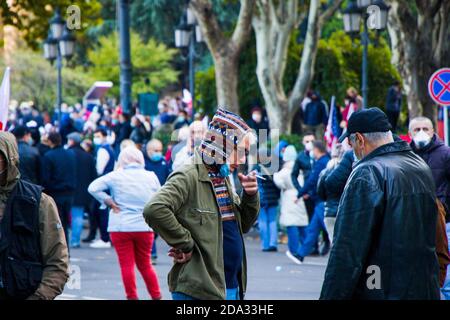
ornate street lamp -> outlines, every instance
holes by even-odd
[[[361,15],[361,10],[353,1],[348,4],[347,8],[342,11],[343,16],[344,28],[345,32],[350,34],[359,33],[360,29]]]
[[[185,13],[181,18],[180,22],[175,31],[175,46],[178,48],[188,48],[189,52],[187,58],[185,55],[183,58],[189,60],[189,88],[192,98],[192,116],[194,119],[195,111],[195,92],[195,79],[194,60],[196,56],[195,47],[195,43],[204,42],[200,27],[197,23],[193,10],[188,7],[189,3],[187,1],[187,5]]]
[[[62,89],[62,62],[63,58],[69,59],[74,55],[75,38],[67,28],[66,23],[62,18],[58,10],[56,10],[54,15],[49,22],[50,26],[47,39],[44,41],[43,45],[44,57],[52,63],[56,60],[57,76],[57,95],[56,110],[58,110],[58,123],[60,126],[61,120]]]
[[[362,87],[361,89],[363,97],[363,108],[367,108],[368,104],[368,47],[369,43],[368,24],[368,18],[375,19],[375,22],[371,28],[379,30],[385,29],[387,25],[387,19],[389,8],[382,0],[357,0],[357,2],[351,0],[348,4],[347,8],[342,11],[345,32],[349,34],[353,37],[360,32],[360,23],[363,22],[363,32],[361,35],[361,42],[363,46],[362,73]],[[371,7],[373,7],[373,11],[371,11]],[[369,10],[370,16],[368,13]]]
[[[64,58],[70,59],[73,56],[75,47],[75,38],[67,28],[65,28],[64,32],[59,42],[59,47],[61,54]]]

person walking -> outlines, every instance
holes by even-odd
[[[7,132],[0,132],[0,225],[1,229],[0,246],[0,300],[22,299],[37,300],[52,300],[62,292],[69,277],[68,272],[69,262],[67,245],[56,205],[52,198],[43,192],[41,187],[20,178],[18,150],[14,135]]]
[[[292,185],[291,174],[295,161],[297,158],[297,153],[294,146],[290,145],[286,147],[283,156],[284,163],[282,169],[278,172],[274,173],[273,178],[275,185],[281,190],[280,213],[280,225],[286,227],[288,239],[288,247],[291,254],[297,252],[300,244],[304,242],[305,236],[305,230],[308,223],[308,217],[305,205],[303,201],[296,202],[297,189]],[[301,173],[298,178],[300,184],[303,185],[303,176]]]
[[[170,172],[170,169],[168,165],[163,156],[163,145],[161,141],[157,139],[152,139],[147,143],[146,150],[145,165],[145,169],[149,171],[154,172],[158,178],[161,185],[165,183]]]
[[[450,148],[446,146],[442,140],[435,134],[433,124],[430,119],[423,117],[416,117],[411,120],[409,124],[409,134],[412,139],[410,145],[413,151],[423,159],[431,169],[436,189],[436,196],[442,204],[442,210],[445,216],[447,237],[450,237],[450,221],[449,217],[450,211]],[[450,270],[445,267],[446,278],[441,290],[446,300],[450,300]],[[447,257],[441,258],[443,256],[438,254],[438,257],[445,262]],[[443,242],[438,237],[437,244]]]
[[[317,195],[317,184],[321,171],[326,168],[326,166],[330,159],[324,143],[320,141],[315,141],[313,145],[313,155],[315,159],[314,165],[312,171],[301,190],[297,193],[297,203],[301,201],[301,199],[307,199],[311,198],[315,203],[315,207],[313,216],[306,230],[306,234],[304,242],[297,252],[292,253],[289,250],[286,254],[295,264],[302,264],[305,257],[312,253],[321,229],[326,229],[324,222],[324,203]],[[323,255],[327,253],[329,249],[329,241],[327,238],[327,248],[323,251]]]
[[[345,187],[347,180],[351,173],[354,159],[353,151],[350,150],[342,154],[336,153],[332,158],[325,169],[320,174],[318,183],[317,192],[319,197],[324,203],[324,221],[330,241],[330,244],[332,244],[334,233],[334,229],[339,202]]]
[[[99,249],[110,248],[111,246],[109,235],[107,231],[109,213],[107,209],[104,205],[97,203],[90,218],[90,231],[88,237],[82,241],[90,243],[90,247]],[[94,134],[94,144],[97,148],[96,159],[96,167],[98,177],[108,174],[114,170],[115,158],[113,149],[107,140],[108,135],[105,129],[97,129]],[[100,239],[95,240],[98,227],[100,230]]]
[[[33,139],[32,139],[30,130],[25,126],[18,126],[13,130],[13,134],[14,134],[17,140],[19,156],[20,157],[19,168],[22,179],[35,184],[40,184],[40,174],[41,160],[40,155],[38,149],[32,146]]]
[[[334,242],[329,259],[321,292],[320,299],[398,300],[407,299],[420,300],[439,299],[439,267],[436,252],[436,230],[438,214],[432,174],[430,169],[420,157],[413,153],[411,147],[404,141],[394,141],[388,117],[379,108],[371,108],[356,112],[350,117],[347,130],[340,138],[340,142],[347,138],[358,160],[349,178],[340,202],[336,219]]]
[[[161,185],[164,185],[168,177],[170,172],[170,168],[163,156],[163,146],[161,141],[157,139],[151,139],[147,144],[146,149],[147,153],[145,159],[145,169],[155,173]],[[156,242],[157,234],[155,234],[155,238],[153,243],[152,252],[152,258],[154,265],[158,257],[157,252],[157,247]]]
[[[82,141],[81,135],[77,132],[73,132],[67,136],[68,142],[68,149],[74,153],[76,161],[76,172],[77,180],[73,202],[71,209],[71,237],[70,244],[72,248],[80,248],[81,235],[83,227],[83,223],[84,213],[92,210],[94,200],[88,192],[87,190],[89,185],[97,176],[94,157],[83,149],[80,145]]]
[[[54,199],[57,206],[67,242],[69,241],[69,236],[68,231],[70,219],[70,215],[77,184],[76,165],[76,160],[74,152],[71,150],[65,150],[62,145],[62,139],[60,134],[56,132],[51,132],[48,136],[48,140],[51,150],[45,153],[42,162],[42,176],[41,181],[45,191],[48,194]]]
[[[388,90],[386,98],[386,113],[390,123],[392,127],[393,132],[396,132],[397,128],[398,121],[401,109],[402,100],[402,96],[400,82],[395,81],[392,86]]]
[[[273,163],[273,160],[277,158],[273,151],[268,151],[267,149],[260,147],[258,153],[259,163],[253,168],[266,178],[259,183],[258,186],[260,197],[260,211],[258,221],[258,226],[260,234],[261,248],[263,252],[274,252],[278,251],[278,233],[277,218],[280,195],[280,190],[274,182],[271,170],[270,168]],[[269,156],[268,152],[272,152]]]
[[[241,117],[219,107],[211,122],[200,149],[196,149],[192,162],[173,172],[161,189],[145,207],[144,214],[147,223],[172,247],[170,254],[174,259],[174,264],[168,278],[173,300],[215,299],[220,300],[227,299],[231,300],[244,299],[247,285],[247,265],[243,234],[250,230],[257,218],[259,209],[259,196],[255,172],[250,172],[247,176],[240,172],[238,176],[244,190],[241,197],[234,193],[229,180],[229,173],[238,169],[239,165],[245,163],[250,144],[254,143],[250,129]]]
[[[303,151],[299,152],[294,164],[291,175],[292,184],[294,185],[298,192],[300,192],[303,186],[300,184],[298,179],[300,174],[304,175],[302,180],[307,181],[310,173],[312,169],[314,162],[314,158],[312,152],[315,139],[314,133],[306,131],[302,139],[302,143],[304,147]],[[314,201],[310,198],[304,200],[308,215],[309,222],[311,221],[314,211]]]
[[[319,139],[323,139],[324,135],[325,127],[328,121],[328,112],[327,107],[325,103],[317,92],[311,90],[310,95],[311,102],[307,103],[302,115],[304,126],[304,130],[314,132],[315,136]]]
[[[413,151],[423,159],[427,163],[431,170],[436,188],[436,194],[438,198],[445,207],[447,216],[450,214],[450,147],[446,146],[444,142],[440,139],[434,131],[433,124],[431,120],[425,117],[416,117],[410,121],[409,128],[409,134],[412,140],[410,145]],[[450,221],[449,217],[447,217],[447,222]]]
[[[119,153],[118,164],[120,168],[93,181],[89,186],[88,192],[102,204],[109,207],[109,214],[108,231],[117,254],[120,266],[127,299],[132,300],[138,300],[136,286],[135,267],[136,265],[145,282],[149,294],[155,301],[162,298],[157,276],[151,264],[151,250],[154,237],[153,230],[145,223],[142,213],[145,205],[160,188],[159,180],[153,172],[146,171],[144,167],[144,158],[142,152],[135,147],[129,146]]]

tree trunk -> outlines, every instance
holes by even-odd
[[[428,81],[432,74],[439,68],[446,67],[450,58],[450,47],[448,39],[450,35],[450,29],[448,25],[450,6],[449,1],[433,1],[415,0],[417,9],[412,10],[411,3],[401,0],[390,0],[391,9],[389,14],[388,29],[391,41],[392,61],[399,71],[403,79],[403,88],[407,98],[409,119],[422,115],[428,117],[436,124],[437,118],[437,106],[429,96],[428,89]]]
[[[256,5],[257,9],[253,17],[252,24],[256,36],[257,54],[257,75],[260,88],[265,101],[271,129],[280,129],[282,133],[291,133],[293,118],[301,100],[304,96],[312,80],[315,61],[321,30],[324,22],[330,18],[342,2],[342,0],[335,0],[326,10],[321,13],[320,0],[311,0],[308,15],[308,29],[300,66],[295,86],[290,96],[287,96],[283,87],[283,82],[290,38],[292,33],[299,25],[305,15],[299,13],[298,0],[288,0],[276,2],[272,0],[257,0]]]
[[[212,3],[208,0],[190,0],[189,5],[194,12],[209,50],[213,57],[215,65],[216,85],[216,90],[218,105],[226,107],[232,112],[239,113],[239,102],[237,89],[238,83],[238,62],[240,54],[250,35],[251,29],[251,22],[255,0],[241,0],[241,6],[239,16],[234,30],[230,38],[226,37],[220,27],[217,18],[212,9]]]
[[[225,57],[220,56],[215,59],[215,73],[217,93],[217,97],[218,105],[227,109],[235,113],[239,113],[239,103],[237,87],[238,83],[238,55],[232,56],[230,55]]]

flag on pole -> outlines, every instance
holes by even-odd
[[[335,96],[333,96],[331,100],[331,104],[328,121],[324,137],[327,144],[328,150],[332,150],[334,146],[338,143],[338,139],[342,133],[338,119],[338,112],[337,108],[335,104]]]
[[[11,68],[7,67],[4,74],[2,83],[0,89],[0,131],[5,131],[8,117],[9,104],[10,96],[10,69]]]

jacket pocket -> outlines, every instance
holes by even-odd
[[[14,299],[25,299],[33,294],[38,288],[41,282],[43,274],[43,266],[39,263],[20,260],[8,256],[5,267],[6,275],[5,279],[6,285],[6,290],[9,296]]]

